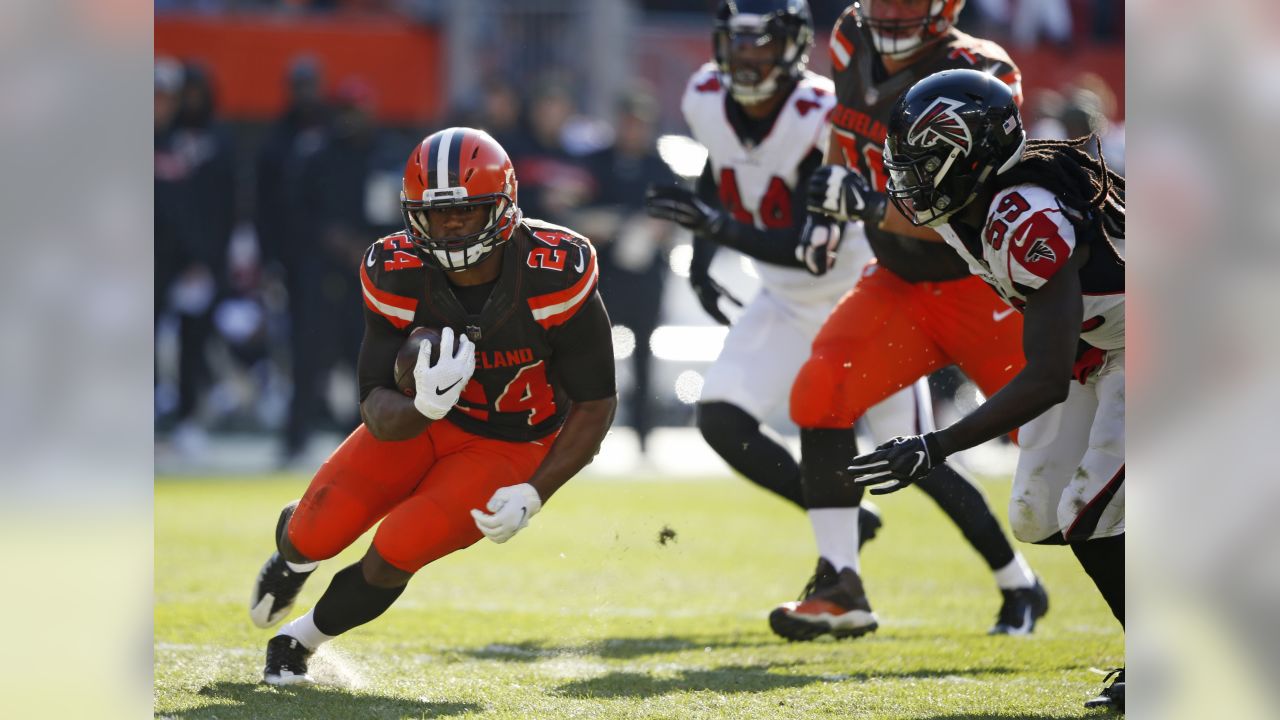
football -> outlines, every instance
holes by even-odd
[[[421,345],[423,341],[430,341],[432,345],[430,357],[432,363],[436,362],[440,356],[441,335],[438,329],[426,327],[418,327],[413,329],[397,354],[394,369],[394,376],[397,387],[407,396],[414,397],[416,388],[413,372],[419,355]]]

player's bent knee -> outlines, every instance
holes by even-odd
[[[713,448],[718,450],[729,443],[741,442],[742,437],[756,431],[759,426],[759,421],[742,408],[727,402],[713,401],[705,403],[699,403],[696,407],[696,424],[705,441]]]
[[[382,557],[375,547],[371,546],[362,559],[361,564],[362,575],[367,583],[376,587],[387,588],[394,588],[403,586],[411,579],[414,573],[396,567]]]
[[[1045,543],[1047,538],[1061,538],[1060,529],[1057,525],[1056,516],[1050,517],[1042,508],[1038,508],[1027,498],[1016,495],[1010,499],[1009,512],[1010,529],[1015,539],[1023,543],[1034,544]]]
[[[1020,542],[1030,544],[1036,544],[1045,538],[1040,529],[1033,526],[1015,523],[1011,523],[1010,528],[1015,539]]]
[[[790,417],[796,425],[803,428],[846,428],[852,425],[862,413],[861,409],[844,407],[840,376],[843,370],[815,354],[802,367],[793,384],[790,399]]]
[[[289,522],[300,501],[296,500],[282,508],[278,520],[276,530],[276,545],[281,556],[287,561],[297,563],[306,563],[314,561],[297,549],[292,542],[289,535]]]
[[[1010,528],[1012,534],[1017,541],[1029,544],[1039,544],[1051,537],[1061,538],[1061,532],[1056,527],[1047,527],[1042,523],[1032,521],[1018,522],[1011,517]]]
[[[326,560],[335,556],[345,549],[348,543],[327,538],[315,533],[300,533],[295,530],[291,529],[281,544],[281,555],[292,562],[312,562]],[[303,559],[294,561],[289,555],[294,555]]]

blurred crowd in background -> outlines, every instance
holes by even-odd
[[[1042,38],[1050,42],[1059,43],[1086,38],[1104,42],[1121,41],[1123,37],[1124,4],[1110,0],[970,0],[962,28],[984,37],[1021,46],[1032,45]],[[397,15],[406,18],[429,21],[437,19],[446,9],[447,0],[155,0],[157,12],[188,11],[215,13],[231,12],[304,13],[338,13],[350,15]],[[714,0],[639,0],[633,3],[643,13],[697,14],[711,12],[716,4]],[[810,3],[818,28],[830,27],[847,2],[816,0]]]
[[[687,285],[688,235],[671,225],[650,220],[642,211],[645,185],[698,174],[702,163],[674,151],[659,153],[659,138],[687,134],[678,114],[678,97],[689,74],[710,56],[711,2],[538,0],[520,5],[530,43],[583,48],[584,54],[467,45],[457,38],[484,37],[484,23],[509,14],[497,0],[451,3],[428,0],[157,0],[155,80],[155,228],[156,426],[158,438],[183,455],[198,458],[212,433],[274,434],[282,466],[299,459],[316,433],[347,433],[358,421],[354,369],[363,323],[356,262],[371,241],[401,228],[398,192],[406,155],[421,137],[443,126],[484,127],[505,147],[515,163],[524,214],[569,226],[591,238],[600,251],[601,291],[614,323],[623,405],[619,422],[635,429],[641,445],[654,426],[690,424],[705,365],[714,359],[723,330],[701,311]],[[1098,57],[1117,57],[1122,80],[1123,4],[1106,0],[969,0],[960,28],[1005,43],[1026,77],[1026,123],[1033,137],[1099,136],[1109,166],[1124,171],[1123,87],[1112,87],[1095,66]],[[278,95],[275,112],[226,111],[221,100],[249,78],[219,75],[219,61],[167,28],[166,17],[185,30],[223,22],[310,25],[334,14],[348,24],[358,15],[435,35],[442,45],[434,59],[396,58],[399,75],[362,74],[324,45],[301,46],[267,78],[253,77]],[[389,109],[388,87],[413,92],[416,75],[443,77],[439,95],[419,117]],[[845,3],[811,2],[820,34],[809,66],[820,73],[828,67],[825,37]],[[715,274],[744,295],[752,292],[752,266],[722,252]],[[1060,82],[1037,82],[1033,57],[1048,58]],[[942,376],[937,397],[949,403],[966,393]],[[683,38],[684,55],[673,54],[659,39]]]

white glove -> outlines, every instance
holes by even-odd
[[[441,332],[441,346],[438,360],[433,366],[430,362],[432,344],[428,341],[422,342],[414,370],[415,390],[414,404],[417,410],[431,420],[438,420],[444,417],[457,402],[462,391],[474,372],[475,364],[475,348],[471,340],[464,335],[458,338],[456,349],[451,353],[447,350],[454,346],[454,330],[446,326]]]
[[[796,248],[796,255],[810,273],[816,276],[824,275],[834,267],[842,232],[842,225],[821,215],[810,213],[806,221]]]
[[[541,509],[541,500],[535,488],[527,483],[504,487],[497,490],[487,504],[488,514],[476,509],[470,511],[478,529],[491,540],[496,543],[504,543],[512,537],[521,529],[527,526],[530,518]]]

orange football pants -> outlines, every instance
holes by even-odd
[[[470,509],[483,509],[497,488],[526,482],[547,454],[555,434],[534,442],[510,442],[476,436],[445,420],[440,420],[409,441],[377,441],[362,423],[325,462],[313,479],[290,520],[288,534],[293,546],[311,561],[333,558],[381,519],[372,544],[382,558],[399,569],[413,573],[434,560],[471,545],[483,537],[470,514]]]
[[[945,282],[909,283],[873,261],[866,266],[857,284],[838,302],[813,342],[810,357],[799,372],[791,391],[790,410],[792,420],[802,428],[848,428],[871,407],[919,378],[951,364],[956,364],[988,397],[1005,385],[1025,364],[1021,346],[1022,318],[977,276]]]

